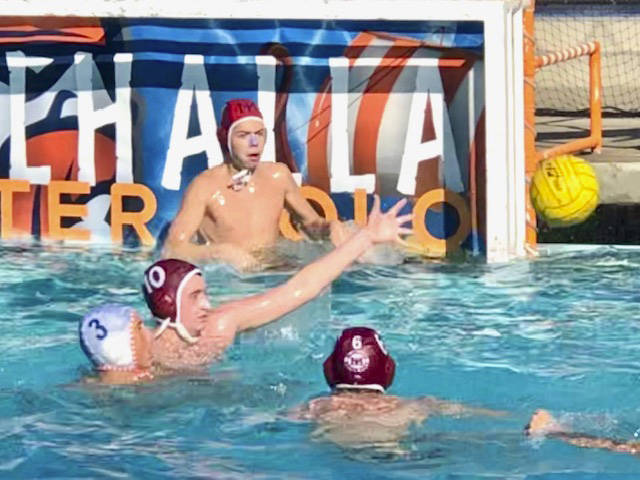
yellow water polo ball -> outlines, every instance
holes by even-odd
[[[550,227],[568,227],[583,222],[597,207],[599,200],[599,185],[594,170],[587,162],[580,158],[572,155],[562,155],[540,161],[533,177],[530,191],[532,203],[538,215],[544,219]]]

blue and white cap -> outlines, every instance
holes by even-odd
[[[85,315],[79,326],[79,334],[81,347],[97,370],[136,370],[135,351],[132,332],[135,310],[131,307],[119,304],[107,304],[95,308]]]

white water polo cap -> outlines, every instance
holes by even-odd
[[[81,347],[96,369],[104,371],[111,370],[132,371],[136,369],[136,357],[132,329],[134,321],[135,310],[131,307],[119,304],[107,304],[93,309],[83,317],[79,326],[79,334]]]

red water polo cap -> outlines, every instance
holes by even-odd
[[[176,259],[165,259],[156,262],[147,269],[144,274],[144,282],[142,286],[143,293],[147,304],[157,321],[161,324],[155,335],[157,337],[168,327],[175,328],[180,336],[189,343],[194,343],[198,340],[191,336],[181,322],[180,315],[180,303],[182,288],[193,275],[201,275],[201,271],[195,266],[188,262]]]
[[[392,383],[395,372],[395,362],[387,352],[377,332],[371,328],[363,327],[354,327],[345,329],[337,340],[333,351],[323,364],[325,377],[328,384],[332,389],[369,389],[384,392]]]
[[[252,100],[239,98],[228,101],[223,110],[221,123],[217,130],[218,139],[223,150],[231,153],[231,133],[236,124],[242,121],[249,120],[256,120],[263,121],[263,117],[260,111],[256,105]]]

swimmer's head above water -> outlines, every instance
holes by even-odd
[[[150,370],[152,361],[151,351],[152,336],[143,323],[139,315],[133,308],[118,304],[107,304],[93,309],[83,317],[79,325],[79,335],[81,347],[97,371],[102,375],[115,374],[122,374],[119,378],[126,381],[113,383],[128,383],[151,378]]]
[[[266,130],[261,112],[252,100],[246,99],[234,99],[227,102],[223,111],[221,123],[217,131],[218,139],[224,153],[229,159],[234,168],[239,171],[246,169],[252,172],[256,168],[261,158],[266,139]]]
[[[195,266],[185,261],[174,259],[165,259],[156,262],[147,269],[144,274],[144,282],[142,286],[144,297],[149,308],[160,325],[154,336],[158,337],[169,327],[175,329],[179,336],[188,343],[192,344],[197,342],[199,333],[203,326],[206,319],[206,314],[210,306],[206,295],[204,281],[200,270]]]
[[[390,386],[393,380],[395,371],[395,362],[387,352],[377,332],[371,328],[363,327],[353,327],[345,329],[337,340],[333,351],[324,363],[324,375],[329,386],[335,390],[347,389],[356,390],[371,390],[383,392]]]

